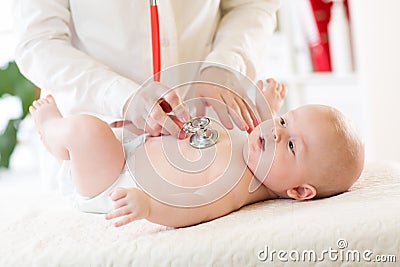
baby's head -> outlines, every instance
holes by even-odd
[[[359,177],[363,168],[364,160],[364,148],[357,132],[345,116],[339,111],[331,107],[320,105],[307,105],[291,111],[281,117],[274,119],[275,127],[268,121],[262,123],[249,135],[248,144],[244,149],[244,156],[249,168],[264,185],[280,197],[301,200],[326,197],[345,192]],[[275,143],[275,153],[272,160],[271,152],[273,148]],[[269,140],[268,136],[273,136]]]

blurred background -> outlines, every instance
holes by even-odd
[[[13,62],[14,49],[16,41],[16,37],[14,33],[14,27],[15,23],[11,12],[12,6],[12,0],[1,0],[0,3],[0,192],[10,192],[16,189],[20,191],[33,192],[31,190],[44,189],[41,177],[40,161],[38,156],[41,146],[32,121],[29,116],[25,117],[28,112],[28,107],[32,100],[37,97],[39,92],[37,88],[20,74],[18,68]]]
[[[400,161],[400,156],[397,149],[400,145],[399,137],[400,131],[398,115],[400,111],[398,101],[400,94],[398,79],[400,72],[398,65],[400,61],[400,34],[397,28],[400,23],[400,18],[396,11],[400,6],[400,2],[395,0],[380,1],[362,0],[327,1],[323,0],[283,0],[278,17],[279,25],[266,61],[266,73],[270,72],[288,84],[289,92],[288,103],[290,108],[309,103],[317,103],[335,106],[347,115],[354,123],[362,135],[366,146],[366,161]]]
[[[282,6],[278,15],[278,27],[267,53],[263,69],[259,70],[259,78],[274,77],[288,85],[288,98],[285,109],[291,109],[304,104],[311,103],[328,104],[336,107],[346,114],[354,123],[360,132],[366,145],[367,161],[400,161],[398,150],[400,146],[400,128],[398,124],[400,111],[398,100],[400,96],[399,83],[400,71],[397,65],[400,61],[400,34],[398,30],[400,1],[396,0],[375,1],[369,0],[349,0],[332,2],[321,0],[282,0]],[[22,120],[26,112],[27,103],[37,96],[37,89],[19,76],[18,70],[11,64],[16,40],[13,29],[15,24],[13,20],[11,9],[12,0],[1,0],[0,5],[0,89],[0,145],[2,165],[0,169],[0,179],[2,174],[16,172],[30,174],[39,172],[40,163],[37,156],[40,144],[29,116]],[[15,133],[9,133],[9,120],[19,120],[13,123]],[[17,146],[13,152],[8,151],[14,141]],[[11,155],[10,161],[4,164],[7,153]],[[16,139],[11,138],[15,134]]]

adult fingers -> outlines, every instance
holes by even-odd
[[[241,104],[240,102],[242,101],[236,101],[235,97],[231,94],[228,94],[221,97],[227,106],[227,109],[229,114],[233,121],[242,131],[247,130],[248,125],[247,124],[243,117]]]
[[[161,83],[156,82],[151,84],[150,88],[147,90],[153,90],[151,95],[147,96],[150,101],[150,106],[157,102],[162,105],[162,106],[168,110],[164,110],[168,113],[172,111],[168,109],[172,109],[175,114],[181,121],[186,122],[189,118],[189,113],[187,109],[177,91],[170,88],[166,86]]]
[[[240,108],[242,117],[245,122],[247,126],[246,130],[250,132],[252,131],[257,124],[257,120],[254,120],[255,118],[251,108],[243,99],[239,98],[235,98],[235,99],[238,104]]]
[[[160,122],[155,121],[152,117],[148,117],[146,121],[145,130],[145,132],[150,134],[152,136],[159,136],[162,132],[162,126],[158,123]]]
[[[196,114],[197,117],[201,117],[205,115],[206,113],[206,106],[207,108],[205,101],[203,101],[203,100],[199,98],[195,100],[195,104]]]
[[[245,96],[243,100],[244,104],[246,105],[247,111],[251,119],[253,129],[249,129],[248,132],[251,132],[260,122],[260,118],[258,112],[257,114],[257,109],[255,104],[249,97]],[[255,93],[258,94],[258,93],[259,92]]]
[[[208,105],[212,106],[214,110],[219,118],[222,124],[228,129],[233,129],[233,125],[228,112],[228,108],[227,105],[221,95],[218,95],[213,98],[207,98],[203,99],[208,103]]]
[[[181,122],[187,122],[190,118],[189,113],[186,106],[182,101],[180,97],[175,91],[171,91],[163,97],[171,107],[173,112],[178,118]]]
[[[176,137],[178,137],[179,131],[180,133],[180,129],[178,126],[162,109],[159,105],[154,105],[150,113],[150,118],[156,122],[160,127],[161,128],[154,129],[155,126],[151,127],[155,130],[159,130],[160,134],[162,130],[164,130],[168,133]]]

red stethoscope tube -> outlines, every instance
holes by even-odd
[[[158,9],[158,0],[150,0],[150,7],[151,27],[152,49],[153,71],[153,78],[155,82],[160,82],[161,63],[160,40],[159,20]],[[171,106],[162,98],[159,103],[165,113],[170,113],[172,110]],[[174,115],[168,114],[171,118],[181,129],[184,123],[183,123]]]
[[[161,63],[160,42],[159,19],[158,12],[158,7],[157,0],[151,0],[150,3],[151,26],[152,50],[153,67],[154,81],[160,82],[160,79]]]

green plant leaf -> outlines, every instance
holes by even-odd
[[[10,63],[4,67],[5,68],[0,69],[0,97],[1,97],[6,94],[13,95],[13,77],[14,75],[12,74],[13,70],[13,68],[11,65],[11,63]]]
[[[29,111],[29,107],[36,98],[36,87],[32,83],[25,79],[21,80],[19,80],[15,85],[15,95],[19,97],[21,101],[22,114],[21,119],[25,118]]]
[[[9,167],[9,161],[12,153],[17,143],[17,134],[19,127],[20,121],[25,118],[29,111],[29,107],[36,98],[36,86],[24,77],[20,72],[15,62],[9,62],[7,65],[0,69],[0,98],[6,95],[17,96],[21,101],[22,114],[20,118],[14,119],[9,121],[4,131],[0,136],[0,167]]]
[[[0,70],[0,97],[6,94],[19,97],[21,101],[22,114],[21,118],[24,118],[28,113],[29,107],[33,101],[36,97],[35,92],[36,86],[24,77],[20,72],[15,62],[9,62],[7,66]]]
[[[4,131],[0,136],[0,167],[4,167],[7,168],[9,167],[10,159],[12,153],[17,143],[17,131],[19,124],[20,120],[18,119],[16,120],[10,120],[7,125]]]

